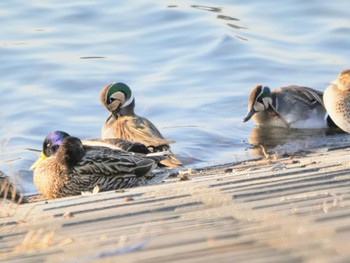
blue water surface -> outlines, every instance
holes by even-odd
[[[108,114],[99,101],[100,90],[108,83],[120,81],[128,84],[136,95],[136,113],[150,119],[161,131],[165,137],[177,141],[171,148],[184,162],[186,167],[196,167],[245,160],[257,154],[250,146],[255,137],[265,143],[269,138],[254,135],[255,125],[252,121],[243,124],[242,120],[246,112],[249,93],[254,84],[262,83],[274,89],[280,86],[295,84],[309,86],[323,91],[340,71],[349,67],[350,48],[350,5],[348,1],[307,1],[293,0],[279,1],[235,0],[197,1],[152,1],[148,0],[114,1],[110,0],[94,1],[0,1],[0,78],[1,82],[0,111],[0,169],[10,175],[19,177],[27,194],[36,192],[29,167],[39,154],[27,149],[40,149],[44,138],[52,130],[62,130],[81,138],[99,137],[102,125]],[[314,146],[332,136],[322,132],[285,137],[284,132],[278,132],[280,140],[275,146],[287,148]],[[303,142],[297,146],[292,143]]]

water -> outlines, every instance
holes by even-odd
[[[27,193],[36,193],[28,167],[39,155],[27,148],[40,149],[44,137],[52,130],[63,130],[80,138],[99,137],[102,125],[108,114],[99,102],[99,92],[107,83],[119,81],[127,83],[135,92],[137,113],[148,118],[157,125],[165,137],[176,141],[172,148],[188,167],[209,165],[248,159],[258,153],[250,147],[249,142],[271,142],[268,146],[290,149],[313,146],[323,143],[333,136],[323,131],[307,133],[293,133],[285,136],[285,132],[277,132],[277,141],[269,139],[270,133],[257,135],[254,122],[241,123],[246,111],[248,95],[254,84],[262,83],[272,88],[292,84],[306,85],[323,91],[340,71],[349,67],[350,43],[350,4],[346,1],[311,1],[287,0],[282,2],[249,0],[187,1],[110,1],[0,1],[0,8],[0,76],[1,80],[0,115],[1,170],[14,176],[19,174]]]

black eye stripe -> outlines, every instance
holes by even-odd
[[[258,93],[256,93],[255,102],[261,102],[262,100],[262,95],[263,95],[262,91]]]

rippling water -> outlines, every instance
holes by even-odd
[[[153,121],[166,138],[177,140],[172,150],[190,167],[242,160],[258,154],[250,148],[249,142],[258,142],[284,148],[316,146],[332,136],[323,131],[308,133],[294,133],[284,136],[286,132],[258,133],[253,122],[243,124],[242,119],[246,112],[248,94],[255,83],[262,83],[274,89],[281,85],[298,84],[324,90],[329,81],[333,80],[342,69],[349,67],[350,43],[350,10],[348,1],[310,1],[290,0],[281,2],[271,1],[175,1],[80,1],[1,1],[0,76],[1,80],[0,115],[1,170],[13,175],[20,174],[26,191],[33,194],[36,190],[32,182],[32,173],[27,170],[39,154],[27,148],[39,149],[45,136],[52,130],[63,130],[80,138],[99,137],[101,127],[108,114],[100,104],[99,93],[103,86],[110,82],[123,81],[133,89],[136,99],[136,113]]]

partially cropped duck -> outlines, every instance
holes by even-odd
[[[324,93],[324,101],[327,111],[337,126],[346,132],[350,134],[350,69],[346,69],[339,74],[336,80],[331,83],[326,89]]]
[[[34,170],[34,184],[43,196],[50,199],[76,195],[78,195],[85,191],[92,191],[96,186],[101,191],[111,190],[136,186],[144,182],[148,179],[152,177],[152,172],[162,157],[156,156],[148,157],[144,155],[132,154],[121,149],[114,149],[104,146],[96,146],[83,145],[81,140],[66,133],[60,131],[56,131],[51,133],[45,138],[41,155],[39,159],[32,165],[31,169]]]
[[[23,197],[19,191],[17,190],[15,185],[8,176],[6,176],[1,170],[0,173],[0,198],[3,198],[11,201],[20,203],[23,202]]]
[[[134,142],[138,142],[145,145],[154,152],[169,150],[170,155],[160,163],[169,168],[175,168],[180,166],[183,164],[170,152],[170,148],[169,144],[175,141],[165,139],[155,125],[147,119],[136,115],[134,111],[135,101],[132,91],[125,83],[111,83],[104,87],[101,92],[100,97],[101,102],[106,109],[111,112],[102,128],[102,138],[119,138]]]
[[[324,93],[307,87],[293,85],[279,88],[273,91],[271,91],[269,87],[261,85],[256,85],[251,92],[248,105],[248,112],[243,121],[246,122],[251,118],[260,126],[269,126],[302,129],[316,129],[337,127],[329,116],[324,106],[322,98]]]

